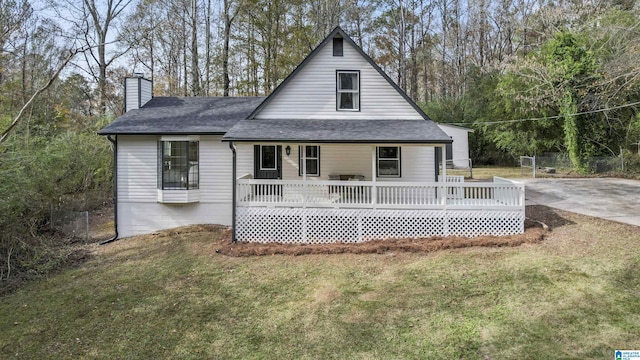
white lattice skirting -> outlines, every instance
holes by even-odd
[[[360,242],[375,239],[400,238],[413,238],[437,236],[464,236],[471,237],[485,235],[500,236],[524,233],[524,210],[422,210],[346,209],[290,208],[241,207],[237,209],[236,236],[238,241],[269,243],[270,242],[319,244],[339,242]]]

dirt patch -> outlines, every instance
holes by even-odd
[[[105,240],[110,238],[114,235],[113,219],[114,211],[113,204],[108,204],[93,210],[89,211],[89,237],[92,242]]]
[[[361,243],[344,243],[338,242],[330,244],[314,244],[250,243],[242,242],[232,243],[229,229],[223,234],[223,238],[216,246],[216,253],[237,257],[272,255],[279,254],[296,256],[314,254],[340,254],[344,253],[359,254],[397,252],[431,252],[446,249],[454,249],[470,247],[511,247],[526,244],[538,243],[544,240],[546,234],[553,228],[572,223],[556,214],[551,208],[543,206],[529,206],[526,211],[525,232],[519,235],[503,236],[457,237],[438,237],[373,240]]]

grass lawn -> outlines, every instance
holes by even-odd
[[[0,297],[0,359],[135,359],[148,358],[165,359],[234,358],[265,359],[390,359],[394,358],[485,359],[613,359],[615,349],[640,349],[640,230],[636,227],[558,211],[549,237],[541,243],[501,248],[473,248],[422,253],[405,253],[286,256],[282,255],[238,258],[215,254],[220,234],[213,232],[173,232],[121,240],[107,246],[92,248],[96,255],[77,268],[66,270],[41,281],[29,283],[13,293]]]
[[[519,167],[483,166],[482,166],[472,168],[473,174],[473,179],[481,180],[488,179],[493,179],[494,176],[498,176],[511,179],[524,178],[532,178],[532,169],[525,169],[523,170]],[[447,175],[460,175],[470,179],[470,169],[447,169]],[[537,174],[541,176],[544,174]]]

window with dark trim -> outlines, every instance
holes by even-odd
[[[337,71],[337,84],[336,88],[337,110],[342,111],[360,111],[360,94],[359,90],[360,86],[359,82],[359,71]]]
[[[199,188],[199,141],[158,141],[159,155],[158,188],[162,190],[187,190]]]
[[[298,150],[299,158],[299,175],[302,176],[303,174],[303,159],[302,155],[304,150],[306,153],[306,172],[307,176],[320,176],[320,146],[299,146],[299,152]]]
[[[401,177],[401,152],[400,147],[384,147],[380,146],[382,147],[377,147],[377,171],[378,177]]]

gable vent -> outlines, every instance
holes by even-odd
[[[333,38],[333,56],[343,56],[343,38],[338,37],[334,37],[336,38]]]

